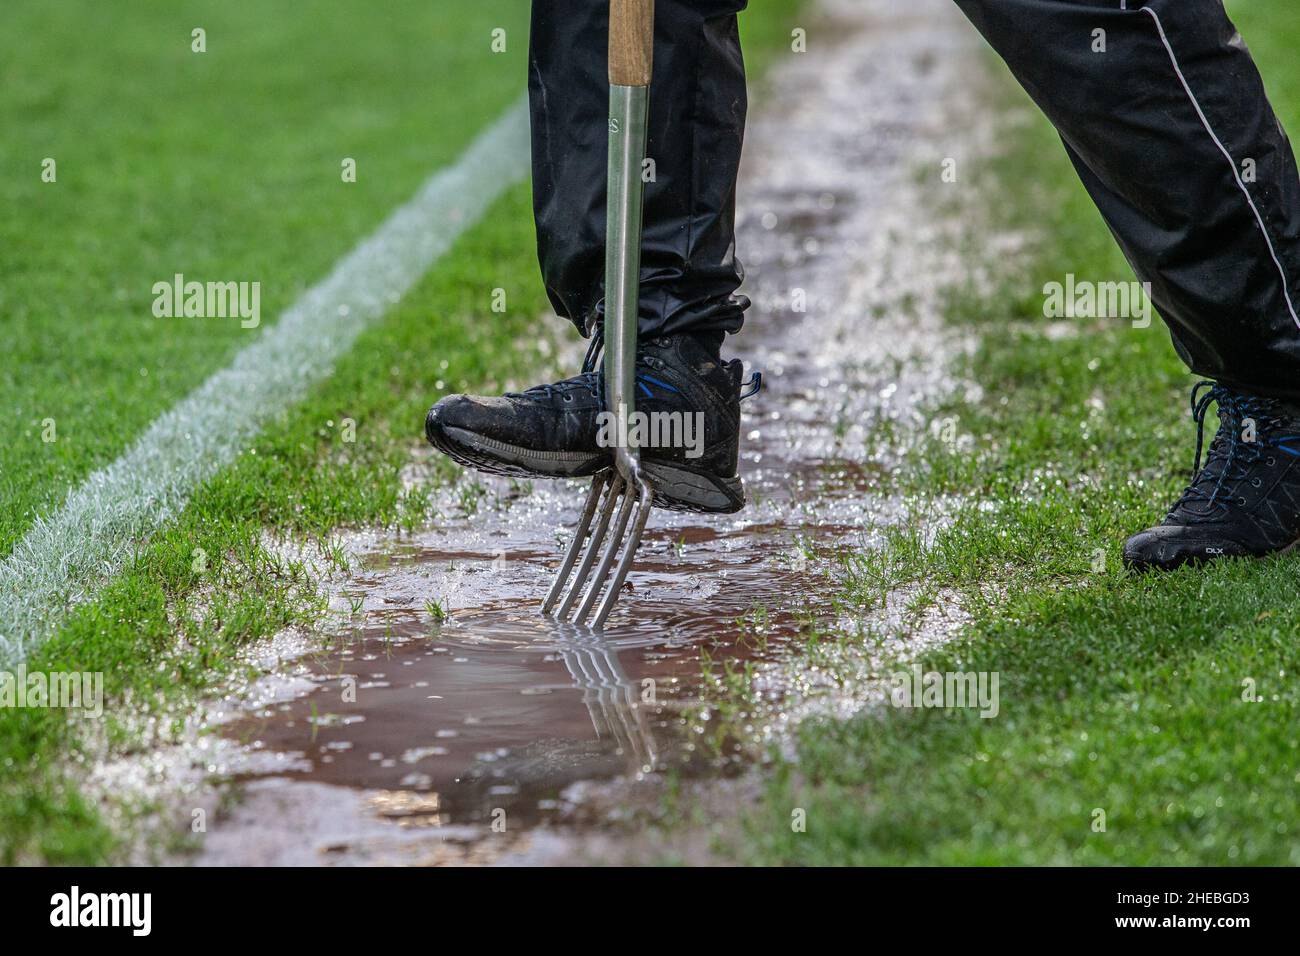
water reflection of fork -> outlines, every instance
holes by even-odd
[[[599,740],[611,736],[623,752],[632,755],[640,768],[651,770],[657,766],[658,756],[656,744],[637,698],[637,689],[634,683],[623,671],[617,651],[600,632],[569,624],[559,624],[555,630],[557,649],[576,686],[583,691],[583,698]]]

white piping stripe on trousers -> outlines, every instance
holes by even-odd
[[[324,378],[361,333],[406,293],[508,186],[527,175],[529,148],[527,102],[523,97],[472,142],[453,165],[435,172],[412,198],[392,212],[379,228],[335,264],[329,275],[301,295],[266,332],[179,403],[158,417],[126,452],[71,491],[57,513],[37,519],[0,565],[0,665],[19,659],[55,626],[69,607],[91,598],[129,556],[138,541],[183,510],[193,489],[235,460],[267,420],[304,397],[309,387]]]
[[[1142,7],[1142,11],[1149,14],[1154,20],[1161,40],[1167,51],[1178,78],[1194,107],[1204,127],[1231,167],[1234,179],[1244,196],[1257,221],[1261,233],[1280,276],[1284,298],[1293,321],[1300,329],[1300,319],[1292,300],[1286,271],[1275,249],[1261,213],[1240,176],[1235,160],[1215,133],[1186,79],[1158,14],[1149,7]]]

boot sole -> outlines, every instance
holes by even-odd
[[[745,504],[743,482],[739,476],[725,477],[691,469],[679,463],[658,462],[652,459],[642,459],[642,467],[650,477],[654,488],[653,504],[665,510],[695,513],[718,514],[730,514],[741,510]]]
[[[1201,567],[1212,562],[1229,558],[1252,558],[1256,560],[1289,555],[1300,549],[1300,537],[1281,548],[1262,554],[1210,554],[1202,552],[1188,552],[1163,560],[1148,558],[1131,558],[1126,555],[1122,558],[1125,569],[1131,572],[1140,573],[1148,571],[1172,571],[1185,566]]]
[[[464,429],[448,426],[427,435],[431,444],[459,464],[489,473],[511,477],[534,478],[567,478],[591,476],[609,466],[609,456],[594,456],[579,452],[542,451],[512,445],[482,436]]]
[[[512,445],[459,428],[446,426],[426,435],[433,446],[459,464],[484,472],[508,477],[531,478],[577,478],[591,476],[611,466],[610,456],[570,452],[541,451]],[[729,514],[741,510],[745,503],[743,483],[739,476],[727,477],[718,476],[677,463],[658,462],[644,458],[643,465],[655,488],[653,505],[664,510],[690,513]]]

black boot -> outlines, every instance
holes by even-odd
[[[655,506],[671,510],[732,514],[744,506],[743,484],[737,473],[742,364],[738,359],[722,363],[714,336],[685,334],[641,341],[637,353],[634,441],[640,448],[642,464],[655,486]],[[577,477],[591,475],[612,465],[614,448],[622,440],[605,405],[603,378],[597,369],[598,343],[594,343],[580,376],[499,397],[451,395],[434,404],[425,421],[429,442],[459,463],[490,473],[524,477]]]
[[[1242,395],[1209,381],[1199,383],[1192,393],[1192,410],[1199,429],[1194,479],[1161,524],[1131,537],[1123,550],[1126,564],[1136,569],[1167,569],[1227,556],[1260,556],[1287,551],[1300,541],[1300,410],[1277,400]],[[1217,403],[1220,427],[1209,449],[1204,469],[1200,467],[1204,420],[1210,403]]]

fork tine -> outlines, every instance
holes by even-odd
[[[574,539],[566,552],[542,608],[542,613],[566,620],[580,597],[582,602],[571,621],[580,626],[600,602],[591,629],[600,629],[611,612],[634,559],[651,510],[653,491],[648,481],[638,473],[636,479],[637,493],[634,497],[631,483],[614,468],[595,475]],[[608,534],[617,504],[618,515],[613,534]],[[602,557],[596,567],[598,553]]]
[[[582,603],[574,619],[575,623],[580,624],[584,622],[600,595],[615,559],[625,543],[625,534],[636,500],[624,482],[624,492],[615,531],[611,538]]]
[[[651,487],[643,476],[638,479],[639,491],[636,519],[627,538],[623,553],[601,604],[591,626],[596,630],[600,630],[618,598],[623,583],[630,569],[651,511],[653,492]],[[624,500],[631,503],[630,488]]]
[[[617,472],[611,471],[606,492],[595,528],[591,535],[586,551],[557,613],[560,618],[566,618],[586,585],[593,565],[606,536],[607,530],[617,502],[624,491],[625,482]],[[580,622],[581,618],[576,618],[575,623]]]
[[[594,478],[580,520],[573,539],[568,548],[542,607],[542,613],[548,616],[561,595],[575,561],[583,546],[602,491],[609,478],[609,472],[600,472]]]

